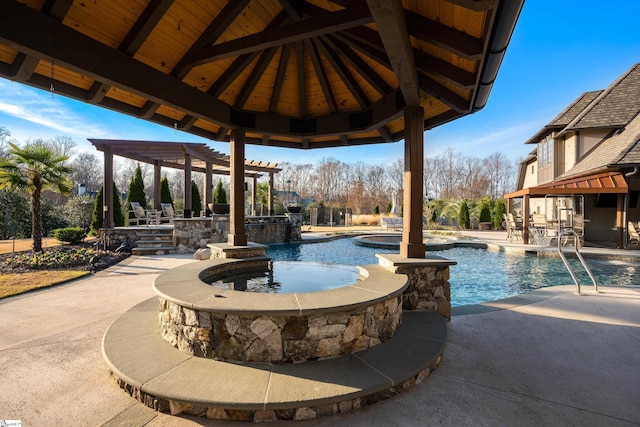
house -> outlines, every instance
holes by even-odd
[[[617,248],[627,247],[627,221],[637,222],[640,218],[638,203],[640,186],[640,64],[636,64],[605,89],[583,93],[552,120],[525,143],[536,146],[521,163],[516,191],[505,196],[508,200],[510,212],[518,205],[523,219],[523,241],[529,243],[529,226],[530,216],[535,213],[544,214],[548,221],[563,221],[567,210],[584,220],[584,240],[593,242],[614,243]]]

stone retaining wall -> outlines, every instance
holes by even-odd
[[[374,346],[391,337],[401,322],[402,307],[400,295],[383,302],[350,311],[296,316],[261,315],[257,316],[216,313],[190,309],[161,298],[159,311],[161,334],[166,341],[183,352],[199,357],[246,362],[269,362],[292,363],[337,356],[341,354],[362,350]]]

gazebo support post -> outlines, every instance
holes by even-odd
[[[154,209],[160,212],[161,208],[161,167],[160,163],[157,159],[154,163]]]
[[[231,132],[230,147],[230,179],[231,183],[230,208],[230,228],[228,236],[228,243],[233,246],[246,246],[248,242],[244,222],[244,173],[245,151],[245,133],[243,129],[236,129]]]
[[[423,198],[422,194],[423,182],[424,126],[424,111],[422,107],[408,106],[404,109],[405,131],[404,181],[403,233],[402,240],[400,247],[400,256],[408,258],[425,258],[425,246],[423,242],[422,222],[423,212]]]
[[[114,226],[113,202],[114,198],[113,189],[113,154],[111,148],[107,147],[104,152],[104,172],[103,203],[103,228],[113,228]],[[125,207],[125,212],[127,212],[129,208]]]
[[[192,178],[191,175],[192,170],[191,167],[191,155],[186,153],[184,155],[185,160],[184,171],[184,199],[183,218],[191,218],[192,208],[191,183]]]
[[[205,210],[205,214],[208,218],[212,213],[209,208],[209,204],[212,203],[212,194],[213,190],[212,188],[213,184],[212,171],[212,164],[207,162],[205,165],[205,174],[204,191],[205,201],[204,206]]]

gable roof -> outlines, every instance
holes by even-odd
[[[621,128],[627,125],[637,114],[640,109],[640,63],[630,68],[627,72],[620,77],[607,88],[563,129],[562,133],[584,129],[605,128]]]
[[[599,95],[604,91],[602,90],[587,92],[582,94],[560,113],[532,137],[524,143],[527,144],[533,144],[538,143],[541,139],[545,137],[554,130],[560,130],[567,126],[574,119]]]
[[[572,168],[563,174],[557,177],[555,181],[586,174],[613,168],[619,169],[623,167],[636,166],[640,165],[640,114],[637,114],[625,128],[604,139],[589,152]]]

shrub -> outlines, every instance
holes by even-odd
[[[503,216],[506,212],[506,206],[505,199],[501,198],[497,200],[496,201],[494,213],[494,228],[497,229],[501,229],[503,220]]]
[[[192,206],[192,210],[195,214],[199,216],[201,211],[202,211],[202,203],[200,193],[197,184],[193,181],[191,181],[191,186]]]
[[[75,244],[81,242],[85,236],[84,230],[79,227],[71,227],[67,228],[59,228],[53,231],[53,235],[56,239],[62,242],[70,243]]]
[[[380,210],[378,205],[377,204],[374,208],[373,213],[373,215],[380,215]]]
[[[470,228],[470,215],[468,205],[466,200],[463,200],[460,205],[459,213],[458,218],[459,227],[461,228],[468,229]]]
[[[216,203],[227,204],[227,197],[226,192],[223,187],[221,182],[219,179],[218,183],[215,188],[213,196],[213,203]]]
[[[489,206],[485,205],[483,205],[481,210],[480,212],[479,221],[482,222],[491,222],[491,214]]]

